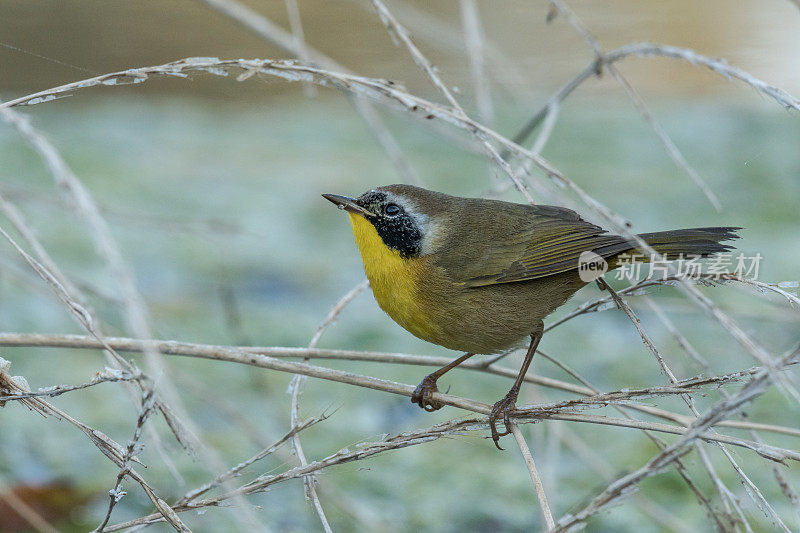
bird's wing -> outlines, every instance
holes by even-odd
[[[550,206],[535,206],[522,226],[498,228],[498,235],[476,251],[475,261],[466,271],[470,274],[461,280],[466,286],[474,287],[529,280],[577,269],[580,255],[586,251],[592,251],[605,258],[628,249],[632,246],[619,236],[609,235],[601,228],[584,220],[575,212],[565,208]]]

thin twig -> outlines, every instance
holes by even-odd
[[[148,325],[147,313],[141,295],[135,285],[132,273],[125,262],[108,225],[89,191],[72,171],[58,151],[43,135],[32,126],[28,117],[0,105],[0,118],[15,127],[26,140],[40,155],[50,170],[59,189],[66,192],[72,200],[72,204],[79,215],[87,221],[95,245],[106,261],[120,286],[127,325],[134,334],[143,338],[151,337]],[[40,276],[48,282],[68,309],[89,332],[99,340],[103,337],[91,313],[68,288],[58,281],[59,276],[26,254],[12,241],[13,245]],[[157,405],[177,439],[185,449],[192,449],[197,437],[185,426],[185,409],[180,409],[183,417],[176,416],[172,408],[159,399]],[[164,385],[158,396],[172,392],[169,404],[181,406],[178,395],[169,385],[169,379],[165,374],[163,360],[154,348],[149,348],[144,352],[149,375],[158,377],[157,382]],[[127,363],[111,351],[115,363],[125,370],[132,372]],[[145,381],[137,381],[140,386],[145,386]],[[34,240],[34,249],[39,250],[41,246],[36,246]]]
[[[304,62],[309,62],[310,58],[305,38],[298,4],[297,0],[284,0],[286,7],[292,34],[294,38],[294,47],[298,52],[298,57]],[[313,84],[305,83],[304,88],[305,96],[309,98],[316,96],[316,89]]]
[[[109,491],[109,503],[105,517],[99,526],[94,530],[98,533],[102,533],[109,521],[114,508],[126,493],[121,489],[124,478],[129,474],[129,463],[136,452],[138,443],[141,437],[144,424],[151,414],[155,404],[155,395],[153,390],[149,389],[142,398],[139,414],[133,436],[126,447],[125,454],[122,459],[122,464],[115,483],[114,488]]]
[[[369,280],[364,280],[339,299],[329,312],[324,321],[317,329],[309,344],[309,348],[315,348],[321,337],[329,327],[335,323],[343,309],[359,295],[369,287]]]
[[[408,50],[415,64],[421,69],[452,107],[452,113],[462,120],[472,122],[458,102],[437,73],[435,68],[425,55],[415,45],[407,29],[398,21],[381,0],[372,0],[373,5],[377,11],[380,19],[392,37],[396,37]],[[491,130],[483,127],[483,130],[467,128],[484,147],[488,155],[499,167],[503,169],[523,196],[530,204],[534,202],[524,183],[492,145],[486,133]]]
[[[653,354],[661,368],[673,385],[677,384],[678,380],[666,363],[647,333],[642,328],[639,319],[627,303],[609,286],[603,281],[601,285],[609,292],[619,306],[626,314],[637,330],[643,342]],[[774,522],[788,533],[788,529],[763,496],[760,491],[745,474],[724,446],[719,446],[745,485],[751,488],[748,492],[759,507],[768,511]],[[682,394],[681,396],[695,417],[700,418],[700,414],[696,408],[693,400],[689,394]],[[719,488],[725,486],[710,466],[710,462],[706,458],[704,462],[711,477]],[[727,488],[723,491],[727,494]],[[603,279],[599,277],[598,282]]]
[[[346,68],[326,55],[312,48],[304,41],[298,41],[295,35],[291,34],[262,15],[236,0],[197,0],[235,21],[275,46],[299,58],[308,57],[311,62],[332,70],[347,72]],[[398,143],[372,105],[360,95],[352,94],[350,101],[366,123],[404,181],[413,184],[420,184],[421,180],[409,163]],[[305,87],[312,83],[306,82]]]
[[[297,434],[321,421],[325,420],[326,416],[322,415],[302,422],[292,427],[290,431],[273,444],[252,457],[234,466],[224,473],[220,474],[213,480],[201,486],[186,493],[176,504],[186,503],[196,499],[200,496],[222,485],[224,481],[235,478],[241,472],[253,464],[261,460],[275,452],[279,447],[288,441]]]
[[[122,286],[127,323],[130,328],[144,337],[150,337],[146,309],[128,268],[106,222],[101,215],[89,192],[71,170],[53,145],[36,130],[31,125],[27,118],[10,109],[0,109],[0,117],[12,124],[41,155],[50,168],[57,183],[72,195],[80,214],[88,220],[96,245],[101,251]],[[163,415],[176,438],[186,450],[193,450],[197,448],[193,443],[200,443],[196,436],[198,431],[188,426],[191,422],[166,374],[163,358],[154,347],[146,347],[143,353],[151,375],[155,375],[157,380],[153,383],[121,357],[105,342],[91,312],[76,299],[51,271],[22,249],[1,227],[0,232],[33,269],[48,285],[71,314],[113,357],[113,362],[129,373],[139,377],[133,380],[147,397],[161,384],[158,396],[153,396],[154,404]],[[222,465],[218,455],[212,450],[199,447],[211,464]],[[258,523],[254,514],[247,509],[236,519],[249,518],[248,526]],[[169,405],[162,397],[172,392]],[[177,407],[184,416],[177,416],[173,410]],[[29,232],[22,233],[36,243]],[[121,475],[126,466],[121,466]],[[142,486],[146,492],[151,489]],[[34,249],[44,249],[40,245]]]
[[[470,72],[474,88],[479,118],[484,124],[492,125],[494,121],[494,113],[489,82],[489,78],[484,71],[484,35],[481,25],[479,9],[475,0],[461,0],[460,7],[465,42],[470,62]]]
[[[127,381],[142,379],[142,374],[136,375],[115,369],[106,368],[104,372],[99,372],[88,382],[76,385],[58,385],[41,388],[36,392],[30,392],[21,394],[9,395],[0,395],[0,406],[3,402],[10,401],[16,401],[36,397],[53,397],[61,395],[65,393],[84,389],[104,383]]]
[[[737,79],[769,97],[788,109],[800,110],[800,100],[783,90],[770,85],[737,67],[729,65],[725,60],[710,58],[687,48],[643,42],[627,45],[596,59],[556,92],[541,109],[532,116],[513,138],[514,143],[521,144],[545,117],[547,107],[554,102],[560,103],[566,98],[578,87],[598,72],[602,66],[615,63],[627,57],[634,56],[646,58],[658,56],[678,60],[684,60],[694,65],[701,65],[706,67],[727,79]]]
[[[720,529],[725,529],[724,527],[726,520],[718,516],[717,512],[710,502],[697,486],[690,475],[688,470],[680,459],[675,459],[674,464],[676,470],[690,489],[695,495],[700,503],[705,507],[709,515],[716,523]],[[581,383],[590,388],[596,394],[601,393],[595,386],[583,377],[563,363],[555,359],[540,350],[537,352],[572,376]],[[643,433],[662,451],[666,448],[666,443],[652,432],[643,429]],[[626,418],[631,420],[633,417],[628,412],[632,405],[616,405],[613,407]],[[691,422],[688,422],[684,425],[688,426]]]
[[[420,8],[411,3],[398,0],[391,1],[393,14],[408,27],[412,29],[415,36],[430,45],[451,54],[464,55],[466,51],[463,45],[463,28],[453,23],[450,18],[440,17],[431,11]],[[533,89],[532,85],[525,75],[503,51],[498,45],[492,42],[488,36],[484,36],[483,45],[483,51],[486,56],[485,68],[490,71],[492,78],[516,100],[520,102],[527,100]],[[355,5],[370,12],[374,10],[370,0],[354,0]]]
[[[639,94],[617,68],[612,64],[608,64],[607,68],[626,93],[642,116],[657,136],[676,165],[683,169],[697,185],[705,195],[717,212],[721,211],[721,205],[717,197],[693,167],[688,163],[660,124],[652,114]],[[551,0],[551,3],[583,37],[596,56],[598,64],[602,64],[604,52],[599,42],[572,10],[567,3],[562,0]]]
[[[611,484],[580,511],[565,516],[559,520],[556,531],[568,531],[582,523],[599,511],[630,493],[630,489],[645,479],[662,472],[665,467],[689,451],[688,445],[692,444],[700,434],[713,425],[715,421],[742,408],[764,392],[770,377],[770,371],[764,369],[736,395],[729,399],[718,402],[691,425],[678,441],[674,443],[639,469],[620,478]],[[782,357],[781,362],[787,361],[797,356],[798,350],[793,350]]]
[[[323,509],[318,495],[316,489],[316,480],[313,474],[303,477],[303,484],[307,499],[311,501],[326,533],[332,533],[331,527]],[[302,383],[304,376],[296,374],[292,379],[290,385],[290,390],[292,397],[290,413],[290,423],[292,428],[298,427],[299,421],[299,397]],[[297,431],[290,437],[293,448],[299,460],[301,466],[305,466],[308,464],[299,436],[299,431]]]
[[[156,516],[160,516],[170,524],[176,530],[182,532],[190,532],[177,515],[154,491],[137,471],[128,465],[128,461],[140,462],[134,454],[134,448],[130,447],[126,449],[102,432],[90,427],[71,416],[67,413],[38,397],[30,397],[20,400],[23,404],[44,416],[51,416],[68,422],[83,432],[99,450],[118,467],[126,470],[126,474],[137,482],[145,492],[159,512]],[[27,394],[31,392],[26,380],[20,376],[13,376],[9,374],[10,363],[0,357],[0,393],[11,395]]]
[[[526,464],[538,498],[542,513],[542,519],[545,525],[546,531],[550,531],[555,527],[555,523],[550,508],[546,494],[532,455],[522,434],[517,424],[511,423],[509,428],[513,434],[516,440]]]
[[[324,322],[320,325],[309,343],[309,348],[314,348],[323,334],[336,320],[343,309],[364,290],[369,286],[369,282],[365,280],[344,295],[333,307],[329,312]],[[321,504],[316,488],[317,479],[311,475],[303,478],[303,482],[307,499],[311,500],[326,532],[332,531]],[[290,421],[293,428],[298,423],[299,415],[299,398],[304,378],[301,374],[296,374],[291,379],[289,389],[291,396]],[[306,466],[307,462],[299,435],[295,433],[291,438],[292,446],[302,466]],[[308,362],[310,358],[306,356],[302,362]]]

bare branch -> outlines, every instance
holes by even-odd
[[[470,71],[474,86],[479,117],[482,122],[488,125],[492,125],[494,121],[494,113],[489,82],[489,78],[484,71],[484,34],[481,26],[479,9],[475,0],[461,0],[460,5],[461,14],[464,31],[464,38],[470,61]]]
[[[288,441],[294,436],[304,430],[327,418],[325,415],[314,418],[302,422],[292,427],[290,431],[273,444],[252,457],[236,465],[224,473],[219,475],[213,480],[205,484],[198,488],[188,492],[176,504],[181,504],[186,503],[196,499],[200,496],[215,488],[220,486],[224,481],[232,479],[248,467],[273,453],[282,445]]]
[[[145,343],[156,343],[160,352],[164,354],[223,360],[270,368],[261,358],[253,358],[254,354],[276,358],[299,358],[332,359],[432,366],[440,367],[450,362],[449,358],[403,354],[341,350],[276,347],[239,347],[196,344],[173,341],[143,340],[125,338],[109,337],[104,339],[109,346],[118,351],[141,352]],[[78,335],[57,335],[10,333],[0,333],[0,346],[28,346],[78,348],[104,348],[103,344],[90,337]],[[706,377],[702,376],[682,381],[680,388],[641,389],[637,392],[626,393],[645,397],[649,394],[680,394],[696,387],[715,386],[748,378],[760,371],[760,366],[721,376]],[[528,374],[524,381],[587,396],[599,394],[597,390],[590,387],[577,385],[542,376]],[[800,437],[800,429],[775,425],[726,420],[719,422],[720,426],[769,431]],[[669,420],[682,425],[689,425],[694,418],[677,414],[647,405],[629,404],[625,407]],[[489,373],[514,379],[517,374],[516,370],[493,366],[487,367],[481,362],[465,362],[457,368]],[[540,351],[536,351],[544,357],[550,357]],[[794,365],[797,361],[790,361],[786,365]],[[623,401],[625,397],[617,397],[617,401]],[[319,377],[326,379],[324,371]],[[294,372],[289,368],[282,371]]]
[[[135,455],[133,446],[125,448],[103,433],[79,421],[60,409],[36,396],[19,400],[33,410],[45,416],[49,415],[68,422],[83,432],[98,449],[109,459],[133,479],[137,481],[159,511],[158,516],[162,517],[177,531],[186,532],[190,531],[182,522],[174,511],[159,498],[138,472],[128,465],[128,461],[139,462]],[[11,395],[23,395],[31,392],[26,380],[21,376],[12,376],[8,373],[11,363],[0,357],[0,393]]]
[[[682,394],[708,378],[700,378],[700,381],[682,383],[678,386],[625,390],[531,407],[520,407],[513,412],[512,418],[521,423],[544,419],[563,420],[641,429],[677,434],[683,434],[683,428],[679,426],[634,420],[624,420],[572,412],[577,408],[600,407],[613,404],[628,404],[632,398]],[[236,349],[195,345],[188,349],[180,343],[160,343],[161,347],[171,346],[171,350],[164,350],[163,353],[239,363],[288,373],[304,375],[410,397],[415,389],[412,385],[301,363],[297,363]],[[765,446],[743,439],[717,434],[704,434],[700,437],[704,440],[726,443],[747,448],[768,459],[780,462],[787,459],[800,460],[800,452],[772,446]],[[470,399],[442,393],[434,393],[437,402],[486,415],[491,412],[491,406]],[[766,369],[758,369],[752,375],[761,375]],[[0,335],[7,343],[8,337]],[[176,350],[179,345],[183,349]]]
[[[332,70],[347,72],[346,68],[328,56],[312,48],[262,15],[236,0],[198,0],[235,21],[275,46],[299,58],[307,57],[311,62]],[[375,137],[405,182],[420,185],[420,179],[408,162],[396,140],[372,105],[358,94],[353,94],[350,101],[372,131]],[[312,82],[306,82],[303,86],[309,86]],[[297,0],[286,0],[293,2]]]
[[[639,469],[618,479],[610,485],[584,508],[576,513],[564,516],[558,523],[555,531],[567,531],[584,522],[599,511],[630,493],[631,489],[647,478],[663,472],[664,468],[689,451],[688,445],[697,439],[699,435],[721,418],[740,409],[764,393],[770,376],[768,369],[763,369],[734,397],[718,402],[691,425],[678,441],[674,443]],[[783,363],[797,356],[798,350],[794,350],[782,358]]]
[[[309,344],[309,348],[315,348],[321,337],[328,328],[335,323],[342,310],[360,294],[369,287],[369,280],[364,280],[339,299],[329,312],[324,321],[318,328],[311,340]]]
[[[536,492],[542,513],[542,518],[547,531],[552,530],[555,526],[555,524],[541,479],[537,469],[532,455],[518,426],[512,423],[510,429],[516,440],[524,459]]]
[[[145,338],[151,338],[148,313],[143,299],[136,286],[133,274],[125,261],[108,225],[89,191],[72,171],[55,147],[22,116],[13,110],[0,107],[0,118],[14,126],[40,155],[50,170],[57,185],[71,199],[77,214],[87,222],[93,242],[120,286],[125,320],[128,328],[139,336]],[[190,419],[181,399],[170,379],[162,355],[152,345],[143,351],[150,376],[155,376],[153,381],[142,379],[134,380],[146,397],[152,390],[159,389],[154,401],[179,443],[191,454],[198,448],[209,464],[221,467],[222,462],[215,451],[203,446],[197,437],[199,430]],[[24,251],[1,227],[0,232],[30,265],[50,286],[72,314],[102,344],[102,334],[96,326],[92,313],[77,301],[49,270]],[[139,374],[106,344],[106,348],[119,366],[133,374]],[[236,519],[248,518],[248,528],[258,523],[252,511],[246,510]],[[154,505],[159,505],[153,494]],[[143,485],[144,491],[150,490]]]
[[[290,25],[294,40],[294,47],[298,52],[298,57],[304,62],[309,62],[310,60],[308,49],[306,43],[299,9],[297,0],[284,0],[289,18]],[[304,87],[305,96],[310,98],[316,96],[316,89],[314,85],[306,83]]]

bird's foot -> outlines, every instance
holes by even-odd
[[[436,385],[437,377],[432,374],[425,377],[422,381],[416,388],[411,397],[411,402],[417,404],[426,411],[431,412],[435,411],[443,407],[444,404],[433,399],[431,397],[433,393],[438,392],[438,389]]]
[[[519,392],[512,389],[504,398],[494,404],[489,416],[489,423],[493,440],[495,445],[500,450],[504,449],[499,446],[499,438],[511,433],[510,424],[509,413],[515,409],[515,404]],[[506,429],[502,432],[498,432],[496,425],[497,421],[501,416]]]

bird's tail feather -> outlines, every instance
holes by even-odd
[[[657,252],[668,260],[676,260],[682,258],[706,257],[719,253],[727,252],[735,248],[722,242],[740,238],[735,232],[743,228],[735,227],[705,227],[638,234],[641,238]],[[649,262],[650,254],[641,250],[633,240],[620,243],[615,243],[594,251],[605,257],[613,257],[611,264],[612,269],[619,265],[618,260],[620,255],[626,254],[630,257],[635,256],[636,261]]]

